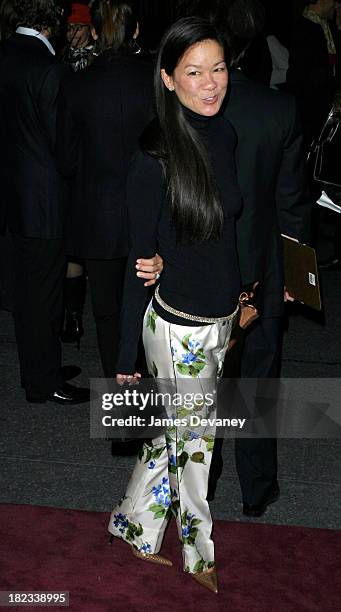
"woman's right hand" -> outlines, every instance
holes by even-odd
[[[138,384],[139,379],[141,378],[141,374],[137,372],[134,373],[134,374],[127,375],[129,374],[116,374],[116,382],[120,385],[122,386],[123,384],[127,383],[130,385]]]

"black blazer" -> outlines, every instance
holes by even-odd
[[[4,235],[6,232],[7,208],[7,190],[5,186],[5,172],[6,150],[6,122],[4,117],[3,98],[4,97],[0,96],[0,180],[2,188],[0,198],[0,235]],[[4,57],[3,42],[0,45],[0,65],[3,58]]]
[[[69,76],[62,85],[58,107],[57,130],[57,149],[58,167],[62,174],[73,182],[73,191],[71,200],[67,249],[69,254],[82,258],[109,259],[126,256],[128,252],[128,221],[126,207],[126,181],[129,162],[138,145],[138,138],[152,114],[153,72],[151,64],[135,55],[113,57],[104,52],[87,71]]]
[[[3,173],[6,188],[1,199],[0,221],[7,217],[7,225],[11,231],[27,237],[50,239],[62,237],[63,232],[64,214],[59,180],[54,156],[55,142],[56,102],[61,79],[66,69],[60,64],[42,41],[31,36],[15,34],[4,44],[0,61],[0,102],[3,115],[2,128],[2,146],[4,150]]]
[[[283,311],[283,277],[281,232],[304,241],[309,238],[311,204],[306,191],[305,168],[302,146],[302,136],[297,116],[295,101],[292,96],[271,89],[251,81],[238,70],[230,75],[230,90],[225,115],[235,129],[238,139],[236,154],[237,174],[243,200],[242,212],[237,222],[237,244],[243,285],[260,280],[262,300],[261,310],[264,317],[279,316]]]

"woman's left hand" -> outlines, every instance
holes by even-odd
[[[149,280],[143,285],[147,287],[154,285],[156,281],[159,277],[163,269],[163,260],[157,253],[153,258],[147,259],[138,259],[135,266],[138,271],[136,276]]]
[[[127,375],[129,374],[116,374],[116,382],[120,385],[127,383],[130,385],[138,384],[139,379],[141,379],[141,374],[137,372],[134,373],[134,374]]]

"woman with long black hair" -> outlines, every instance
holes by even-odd
[[[215,381],[221,371],[233,322],[237,313],[240,284],[235,241],[234,219],[240,208],[240,195],[235,174],[234,158],[235,136],[232,129],[219,113],[226,94],[228,75],[223,41],[213,26],[206,20],[192,17],[179,20],[167,32],[161,42],[155,73],[157,117],[146,129],[141,140],[141,148],[130,167],[127,192],[132,244],[127,267],[122,314],[121,341],[117,370],[118,383],[131,382],[141,377],[135,366],[138,340],[143,318],[146,290],[135,276],[134,265],[137,252],[148,258],[158,251],[163,258],[164,268],[160,282],[144,316],[143,339],[149,372],[158,378],[174,380],[177,391],[195,390],[202,391],[207,381]],[[209,469],[214,440],[214,428],[204,434],[189,425],[180,430],[171,427],[161,436],[144,445],[124,497],[112,513],[108,529],[113,534],[129,542],[135,555],[145,560],[170,565],[169,561],[158,554],[169,517],[174,512],[183,546],[184,569],[210,590],[218,592],[212,537],[212,520],[206,499]],[[206,414],[204,404],[195,414]]]

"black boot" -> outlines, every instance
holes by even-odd
[[[77,277],[64,279],[64,306],[65,312],[63,329],[60,336],[62,341],[66,343],[76,343],[79,350],[80,346],[80,340],[84,333],[82,317],[86,291],[86,278],[84,274]]]

